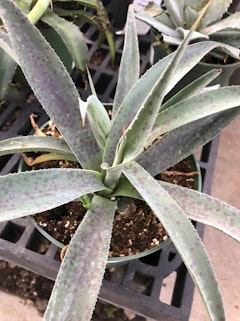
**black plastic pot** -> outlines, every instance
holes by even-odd
[[[150,249],[144,251],[137,254],[126,256],[112,257],[108,258],[107,268],[118,267],[129,263],[134,260],[141,259],[158,251],[165,247],[170,242],[170,238],[165,240],[154,247]],[[201,191],[202,189],[202,184],[201,173],[199,165],[193,154],[192,156],[188,157],[189,162],[191,166],[191,170],[200,174],[194,177],[194,189]],[[33,215],[30,219],[37,230],[49,241],[57,246],[62,250],[65,246],[65,245],[52,237],[51,235],[40,226],[38,224]],[[21,158],[18,167],[18,171],[31,170],[24,162],[23,158]],[[47,127],[49,122],[45,123],[41,129]]]

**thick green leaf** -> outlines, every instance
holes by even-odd
[[[0,156],[4,155],[16,153],[20,153],[34,151],[43,152],[41,151],[48,152],[53,152],[62,154],[67,155],[74,155],[66,143],[63,139],[51,136],[24,136],[22,137],[17,137],[4,140],[0,142]]]
[[[113,117],[117,112],[124,99],[127,95],[131,89],[136,83],[138,80],[140,75],[139,52],[139,48],[136,25],[134,17],[134,11],[133,6],[130,6],[128,12],[127,24],[122,57],[121,59],[121,63],[119,71],[119,79],[117,83],[116,93],[114,98],[113,107]]]
[[[226,203],[208,195],[189,189],[179,186],[165,182],[161,182],[161,184],[174,199],[182,208],[188,217],[192,220],[200,222],[218,229],[237,240],[240,242],[240,212],[237,208],[233,207]]]
[[[159,21],[153,17],[147,12],[141,12],[136,15],[137,19],[138,19],[148,24],[157,30],[162,33],[170,36],[175,38],[179,38],[179,33],[178,31]]]
[[[23,10],[23,12],[27,14],[29,11],[32,4],[33,0],[13,0],[16,5]]]
[[[205,28],[201,30],[201,32],[207,34],[205,35],[210,35],[219,31],[226,29],[232,29],[237,28],[235,29],[240,29],[240,12],[237,12],[235,13],[224,19],[223,19],[216,23]],[[238,31],[239,33],[239,30]]]
[[[227,10],[232,2],[232,0],[223,0],[225,1],[219,0],[212,0],[212,1],[208,10],[204,16],[202,20],[202,25],[203,27],[209,25],[214,22],[222,18],[222,17],[227,11]],[[187,0],[190,1],[191,3],[191,0]]]
[[[176,28],[179,27],[183,26],[185,22],[184,12],[185,6],[184,0],[177,0],[179,1],[171,0],[165,0],[164,3],[165,6],[175,24]]]
[[[21,11],[9,0],[0,0],[0,14],[19,59],[21,67],[26,77],[38,99],[73,151],[83,168],[98,169],[101,162],[101,154],[88,123],[83,129],[82,122],[78,104],[79,95],[72,80],[60,60],[35,26],[31,24]]]
[[[80,101],[80,111],[81,109],[81,104],[86,109],[87,115],[88,120],[99,147],[101,151],[103,151],[105,147],[107,138],[110,131],[111,125],[111,124],[108,113],[103,105],[99,100],[96,95],[92,95],[90,96],[89,96],[86,103],[84,101]]]
[[[37,0],[37,1],[31,10],[28,14],[27,16],[30,22],[34,24],[36,24],[41,17],[47,9],[51,2],[51,0]]]
[[[159,114],[153,129],[151,136],[150,141],[154,141],[158,136],[163,134],[194,121],[214,114],[231,108],[235,108],[240,106],[240,86],[232,86],[208,91],[197,96],[192,97],[177,104],[168,108],[168,109],[161,112]]]
[[[174,105],[186,99],[197,95],[208,85],[216,78],[221,74],[221,69],[213,69],[208,72],[202,76],[198,78],[182,89],[178,91],[175,95],[169,98],[161,107],[161,112],[169,107]]]
[[[202,20],[202,25],[209,25],[209,24],[218,20],[222,17],[224,13],[226,13],[228,8],[233,0],[223,0],[225,1],[219,0],[212,0],[209,8]],[[206,3],[208,1],[204,0],[184,0],[186,5],[188,5],[188,6],[196,11],[200,11]]]
[[[116,202],[94,195],[91,206],[77,230],[70,244],[60,268],[47,309],[44,316],[44,321],[55,320],[61,321],[65,320],[74,321],[82,320],[87,321],[91,319],[92,314],[97,298],[107,262],[111,236],[113,220],[116,208]]]
[[[152,209],[163,225],[184,262],[201,294],[211,319],[213,321],[225,320],[223,305],[215,275],[204,247],[198,235],[189,219],[186,216],[181,208],[172,198],[163,187],[159,187],[158,182],[142,168],[136,163],[132,162],[125,165],[124,173],[137,190]],[[211,281],[211,286],[208,285]]]
[[[158,81],[167,65],[173,57],[173,54],[170,54],[151,67],[140,79],[132,89],[123,102],[118,112],[117,116],[113,120],[112,129],[108,138],[104,158],[104,162],[112,165],[118,142],[123,133],[123,129],[127,128],[131,120],[134,119],[144,103],[146,98],[153,89]],[[170,80],[166,89],[166,95],[178,83],[180,79],[190,71],[198,62],[204,56],[210,51],[218,46],[218,43],[209,41],[210,42],[203,42],[191,45],[189,45],[180,62],[179,62],[177,71]]]
[[[62,39],[71,54],[73,60],[76,65],[76,67],[84,71],[88,62],[88,49],[86,44],[86,40],[84,38],[82,33],[78,27],[73,23],[62,18],[57,15],[50,10],[47,10],[41,18],[41,20],[52,27],[59,35]]]
[[[101,175],[96,172],[78,169],[47,169],[45,170],[32,171],[21,173],[11,174],[4,176],[0,176],[0,183],[1,187],[0,192],[0,221],[8,220],[37,213],[43,211],[56,207],[71,201],[83,195],[97,191],[104,190],[105,188],[101,180]]]
[[[138,160],[138,163],[154,176],[187,157],[199,148],[207,143],[234,119],[240,114],[240,108],[234,108],[199,120],[176,129],[165,135],[159,140],[152,145],[149,149],[144,152]]]

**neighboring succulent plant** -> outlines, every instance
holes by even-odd
[[[170,54],[152,67],[139,79],[139,61],[138,42],[133,9],[129,7],[125,39],[111,121],[103,105],[98,99],[90,79],[93,94],[89,96],[86,102],[82,101],[71,79],[63,65],[37,29],[10,0],[0,0],[0,16],[3,21],[22,69],[36,96],[64,138],[28,136],[11,138],[0,143],[0,155],[32,151],[43,151],[61,154],[64,158],[75,159],[81,164],[81,169],[50,169],[5,175],[0,177],[0,221],[9,220],[47,210],[82,197],[89,201],[87,214],[72,239],[60,268],[44,319],[48,320],[65,321],[90,320],[101,284],[107,260],[112,228],[112,223],[119,199],[124,196],[144,199],[149,205],[167,230],[168,234],[183,260],[202,296],[212,321],[225,321],[223,305],[217,282],[205,249],[190,219],[195,220],[219,229],[240,241],[240,211],[223,202],[205,194],[167,183],[156,181],[154,176],[181,160],[211,139],[233,119],[239,115],[240,86],[221,88],[204,92],[200,91],[219,74],[220,70],[213,70],[195,81],[167,101],[165,97],[184,75],[207,53],[217,47],[219,43],[208,41],[187,46],[191,32],[174,53]],[[204,15],[203,10],[198,20]]]
[[[95,27],[99,32],[99,42],[105,36],[108,42],[113,60],[115,55],[113,34],[106,10],[100,0],[79,0],[75,1],[67,0],[63,1],[49,0],[33,0],[29,1],[21,0],[14,0],[15,4],[24,11],[30,21],[37,26],[55,49],[59,48],[58,53],[65,63],[69,70],[71,69],[73,64],[80,70],[84,70],[88,61],[88,52],[87,41],[79,28],[83,21],[87,21]],[[1,32],[1,42],[5,44],[4,50],[0,49],[0,66],[1,70],[0,83],[0,98],[3,99],[7,93],[8,87],[17,67],[16,58],[12,50],[10,42],[3,30]],[[51,27],[46,29],[46,26]]]
[[[229,14],[227,10],[233,0],[225,0],[227,1],[218,0],[164,0],[160,6],[151,3],[146,7],[145,12],[137,13],[137,18],[145,22],[154,28],[156,40],[165,44],[178,46],[183,40],[186,35],[189,31],[194,22],[200,14],[203,7],[208,3],[210,4],[208,11],[192,35],[191,40],[193,42],[208,41],[215,41],[219,42],[219,47],[211,53],[224,62],[229,55],[236,59],[239,59],[238,50],[240,46],[240,13]]]

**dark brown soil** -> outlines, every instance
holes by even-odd
[[[0,289],[17,296],[25,300],[26,304],[30,301],[34,304],[40,315],[43,315],[48,303],[54,283],[54,282],[36,274],[19,267],[13,264],[4,261],[0,261]],[[96,305],[92,320],[93,321],[101,321],[105,320],[112,321],[123,321],[127,320],[138,321],[143,321],[146,319],[139,316],[135,316],[127,311],[119,308],[107,303],[100,301],[98,301]]]
[[[110,257],[124,256],[136,254],[157,245],[168,238],[166,232],[150,208],[145,202],[138,200],[131,200],[130,204],[124,211],[116,212],[113,228],[112,239],[109,254]],[[53,237],[65,245],[69,244],[71,239],[82,220],[86,212],[81,203],[76,202],[72,202],[49,211],[36,214],[35,218],[38,224]],[[186,187],[193,188],[194,178],[195,173],[191,172],[191,167],[188,161],[185,160],[157,176],[157,179],[163,180]],[[59,167],[65,166],[62,163],[57,165],[52,162],[48,167],[56,166]],[[45,165],[42,163],[39,168]]]
[[[145,202],[139,201],[135,201],[126,209],[128,210],[119,213],[117,212],[115,216],[113,228],[113,235],[110,249],[109,256],[124,256],[138,253],[155,246],[167,238],[166,233],[162,226]],[[68,245],[78,226],[81,222],[86,212],[81,203],[71,202],[71,203],[61,206],[53,210],[37,214],[35,218],[39,225],[51,235],[63,244]]]

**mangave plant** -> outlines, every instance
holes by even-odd
[[[206,14],[201,21],[196,29],[197,30],[192,33],[191,42],[209,41],[215,41],[219,42],[219,47],[212,53],[213,55],[224,62],[229,54],[231,57],[236,58],[236,55],[240,46],[240,13],[238,12],[232,14],[228,13],[228,8],[233,0],[225,0],[227,1],[217,0],[164,0],[159,7],[152,3],[146,7],[145,12],[142,12],[137,15],[138,19],[142,20],[152,26],[156,31],[156,39],[165,44],[165,48],[167,48],[166,44],[178,46],[183,40],[185,36],[189,31],[194,22],[201,13],[202,8],[209,2],[209,8]]]
[[[145,200],[165,227],[171,240],[180,254],[201,294],[212,321],[225,321],[224,309],[221,296],[214,272],[204,247],[191,221],[195,220],[214,227],[240,241],[240,211],[221,201],[202,193],[156,180],[155,175],[181,160],[211,139],[234,118],[239,114],[240,86],[222,88],[202,92],[203,88],[221,72],[216,69],[198,79],[169,99],[165,97],[184,75],[209,51],[218,47],[218,43],[210,41],[188,45],[192,30],[176,51],[158,62],[139,78],[139,61],[138,42],[133,7],[129,7],[125,40],[111,120],[102,103],[97,97],[90,78],[92,93],[86,101],[82,100],[63,65],[37,29],[14,4],[11,0],[0,0],[0,15],[8,34],[23,72],[37,97],[64,138],[30,136],[13,138],[0,142],[0,155],[32,151],[42,151],[61,154],[63,158],[76,159],[81,165],[81,169],[48,169],[5,175],[0,177],[0,220],[9,220],[47,210],[79,198],[88,200],[87,213],[72,239],[60,268],[48,306],[43,320],[65,321],[90,320],[98,294],[107,261],[114,213],[122,196],[139,198]]]
[[[113,60],[115,55],[114,48],[114,42],[113,35],[107,13],[101,1],[97,0],[72,1],[70,0],[61,1],[51,0],[40,0],[36,1],[14,0],[14,3],[21,8],[30,21],[38,27],[60,56],[61,60],[62,59],[70,72],[72,68],[73,64],[80,70],[85,70],[85,67],[88,62],[88,49],[85,38],[79,28],[83,21],[86,21],[93,25],[99,31],[99,41],[102,42],[104,35],[108,42]],[[1,67],[0,86],[0,98],[3,99],[7,93],[9,84],[15,72],[18,62],[15,56],[9,40],[4,30],[0,30],[0,40],[3,49],[0,49],[0,63]]]

